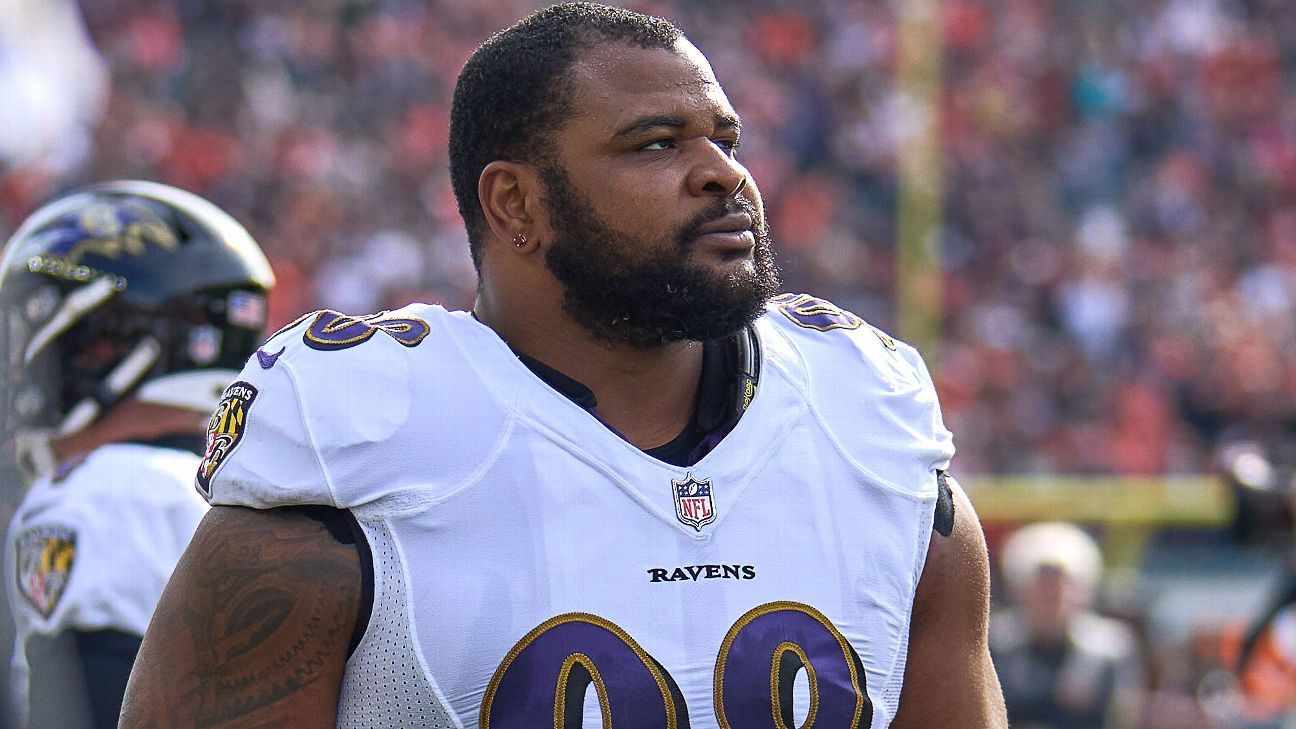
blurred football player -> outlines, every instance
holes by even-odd
[[[207,421],[224,390],[264,335],[266,293],[274,282],[268,263],[248,233],[232,217],[195,195],[160,184],[129,181],[94,186],[53,201],[32,214],[6,245],[0,269],[0,361],[4,366],[0,429],[32,481],[10,524],[6,542],[6,583],[17,630],[12,681],[16,701],[32,727],[115,727],[131,664],[161,591],[208,505],[192,488],[192,475],[201,458]]]
[[[702,53],[667,21],[604,6],[567,3],[542,10],[490,39],[474,53],[459,77],[451,113],[451,176],[479,272],[479,295],[472,313],[419,304],[369,317],[319,311],[273,336],[224,395],[197,481],[214,505],[168,587],[142,647],[123,710],[123,726],[221,724],[309,727],[684,727],[688,726],[1003,727],[1003,706],[986,645],[988,566],[975,513],[945,471],[953,452],[929,375],[916,352],[826,301],[805,295],[779,295],[761,196],[737,154],[740,122]]]
[[[1248,715],[1276,720],[1285,716],[1288,721],[1296,719],[1296,589],[1290,589],[1284,600],[1270,609],[1246,633],[1238,666],[1241,688],[1246,699]]]

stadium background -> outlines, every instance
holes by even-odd
[[[629,4],[675,20],[705,52],[746,124],[741,155],[764,191],[789,291],[813,291],[924,347],[959,451],[955,466],[985,516],[993,550],[1017,521],[1077,519],[1103,542],[1109,566],[1102,607],[1134,621],[1144,644],[1149,694],[1142,727],[1248,727],[1222,674],[1230,632],[1258,611],[1280,577],[1290,544],[1284,496],[1296,458],[1289,442],[1296,418],[1296,5],[1282,0],[680,0]],[[321,306],[362,313],[418,300],[470,306],[473,274],[445,167],[449,99],[458,69],[477,42],[540,4],[526,0],[8,0],[0,4],[0,238],[44,199],[77,184],[123,176],[161,180],[205,195],[245,222],[266,249],[281,281],[272,301],[272,325]]]

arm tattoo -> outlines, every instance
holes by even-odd
[[[154,718],[160,725],[223,726],[302,725],[302,712],[308,705],[316,714],[329,697],[328,718],[335,716],[337,695],[360,600],[360,573],[356,549],[336,542],[320,523],[287,510],[225,510],[208,529],[200,529],[163,598],[133,678],[122,726],[145,726]]]

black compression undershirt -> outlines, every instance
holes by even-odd
[[[689,423],[676,437],[662,445],[644,450],[646,454],[672,465],[691,466],[704,455],[706,451],[700,452],[698,447],[715,429],[732,427],[732,423],[725,423],[727,400],[726,383],[732,375],[735,366],[726,340],[714,340],[703,344],[703,365],[698,387],[697,406]],[[516,353],[520,360],[540,379],[573,402],[596,416],[597,398],[587,386],[542,362],[524,354]]]

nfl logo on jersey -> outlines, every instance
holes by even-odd
[[[710,479],[698,480],[689,473],[684,480],[673,480],[674,500],[677,517],[681,522],[700,531],[701,527],[714,521],[716,517],[712,497],[712,488]]]

